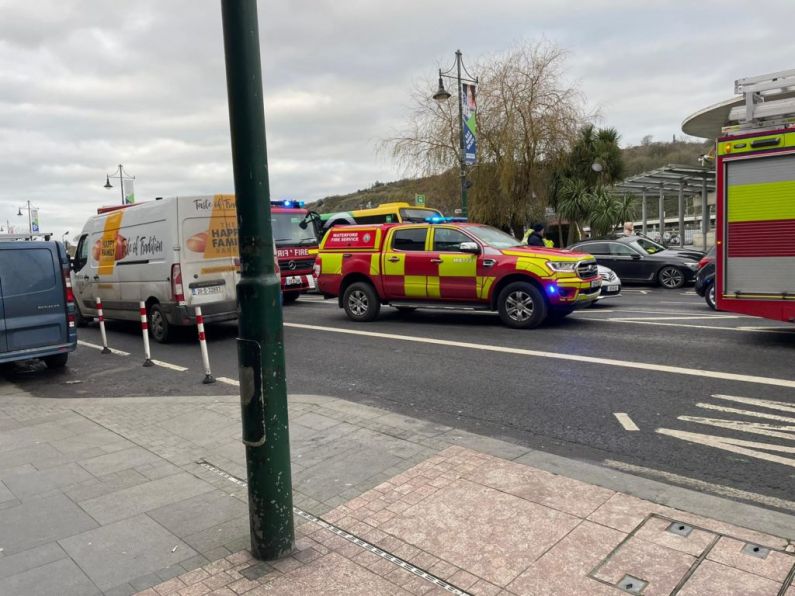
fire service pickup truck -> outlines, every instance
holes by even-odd
[[[549,316],[562,318],[577,308],[588,306],[598,297],[602,285],[596,262],[591,255],[525,246],[511,236],[489,226],[469,223],[443,223],[359,225],[333,227],[325,236],[320,246],[314,268],[319,290],[326,298],[336,297],[349,318],[354,321],[373,321],[378,315],[382,305],[390,305],[404,311],[425,307],[451,307],[498,311],[504,324],[513,328],[535,328]]]

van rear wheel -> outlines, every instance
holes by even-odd
[[[42,358],[47,368],[52,369],[57,369],[65,367],[67,363],[68,359],[68,353],[62,353]]]
[[[376,319],[380,311],[381,304],[378,296],[373,286],[366,282],[356,282],[347,287],[343,296],[343,307],[348,318],[354,321],[361,322],[368,322]]]
[[[148,323],[150,335],[159,343],[167,343],[170,341],[173,331],[171,326],[168,322],[161,306],[157,303],[151,305],[149,309],[149,319]]]

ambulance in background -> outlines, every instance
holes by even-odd
[[[79,236],[71,274],[79,324],[97,315],[96,298],[101,298],[105,318],[138,321],[139,300],[145,302],[149,320],[150,335],[158,342],[169,342],[175,327],[195,324],[194,306],[201,305],[205,323],[232,320],[238,317],[236,286],[239,279],[238,229],[234,194],[213,196],[173,197],[130,205],[102,208],[88,220]]]
[[[707,138],[717,138],[716,160],[717,180],[716,276],[715,289],[717,309],[783,321],[795,322],[795,90],[795,69],[737,80],[734,92],[742,96],[703,110],[686,119],[682,126],[684,133]]]

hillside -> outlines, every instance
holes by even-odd
[[[413,203],[416,194],[426,194],[426,206],[438,208],[447,213],[458,204],[459,191],[457,171],[451,170],[443,174],[428,177],[404,179],[387,183],[376,181],[370,188],[358,190],[348,194],[325,197],[308,204],[309,208],[322,213],[353,210],[388,202],[403,201]],[[641,145],[623,148],[622,153],[624,159],[627,177],[671,163],[699,166],[698,158],[710,149],[710,143],[680,141],[662,142],[655,142],[649,137],[645,137]]]

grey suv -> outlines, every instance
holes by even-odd
[[[42,359],[49,368],[58,368],[66,365],[69,352],[76,349],[75,308],[69,276],[69,258],[63,246],[59,242],[0,241],[0,364],[31,359]]]

